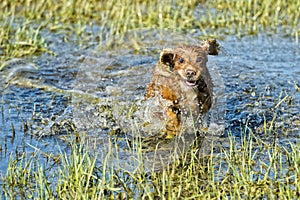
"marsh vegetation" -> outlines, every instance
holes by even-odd
[[[37,1],[33,0],[5,0],[0,2],[0,77],[1,89],[0,168],[0,199],[7,199],[215,199],[297,199],[300,195],[299,169],[300,159],[299,139],[300,119],[299,67],[300,59],[298,38],[299,34],[300,2],[275,0],[199,1],[114,0],[110,1],[80,0]],[[214,58],[215,85],[222,91],[224,116],[216,118],[224,120],[225,132],[209,153],[200,158],[198,145],[191,142],[191,147],[174,157],[169,154],[162,154],[170,160],[157,170],[148,159],[143,141],[139,137],[132,139],[129,133],[136,132],[145,125],[135,118],[141,108],[146,85],[150,79],[151,71],[162,48],[183,43],[194,43],[207,37],[216,37],[222,45],[221,56]]]

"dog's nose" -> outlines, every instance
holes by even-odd
[[[192,77],[196,75],[196,71],[192,70],[190,70],[190,69],[186,71],[186,76],[188,77]]]

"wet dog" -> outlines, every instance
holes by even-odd
[[[165,121],[165,126],[163,131],[169,135],[174,136],[180,130],[183,117],[191,115],[195,118],[208,112],[212,104],[213,92],[213,87],[212,80],[206,65],[208,60],[208,55],[218,55],[219,49],[219,45],[215,39],[204,40],[200,45],[188,46],[182,46],[175,48],[164,49],[161,54],[158,62],[154,69],[151,81],[147,88],[146,95],[146,99],[149,100],[152,98],[160,99],[155,112],[151,114],[156,118]]]

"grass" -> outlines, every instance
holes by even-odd
[[[5,0],[0,2],[0,8],[2,12],[0,19],[0,61],[6,60],[13,57],[20,57],[34,54],[41,52],[49,51],[48,44],[51,38],[47,38],[46,32],[50,31],[54,33],[63,35],[63,39],[66,41],[70,40],[70,37],[75,36],[78,43],[83,45],[92,41],[99,43],[109,40],[122,40],[124,34],[130,31],[138,29],[155,29],[160,30],[165,29],[188,33],[200,33],[205,36],[209,35],[220,36],[220,34],[235,34],[241,36],[248,34],[257,34],[260,32],[282,33],[295,38],[297,42],[300,30],[299,25],[299,14],[300,2],[291,0],[287,1],[278,0],[274,1],[269,0],[259,1],[255,0],[221,1],[198,1],[194,0],[180,1],[166,0],[162,1],[156,0],[138,1],[140,0],[114,0],[110,1],[84,0],[75,1],[71,0],[48,1],[44,3],[36,0],[11,1]]]
[[[13,20],[6,19],[6,21],[0,21],[1,25],[0,32],[0,50],[1,60],[5,60],[9,58],[24,57],[22,56],[31,55],[41,52],[47,52],[47,45],[44,38],[42,37],[40,33],[42,26],[36,27],[30,22],[23,22],[15,26]]]
[[[41,154],[40,149],[29,155],[24,154],[16,159],[11,159],[3,185],[3,198],[16,199],[24,197],[40,199],[64,199],[68,198],[77,199],[175,199],[221,199],[230,197],[234,199],[273,199],[278,198],[293,199],[300,195],[300,173],[299,169],[300,155],[299,143],[290,143],[284,147],[276,142],[262,140],[251,133],[240,138],[229,137],[228,148],[222,148],[218,154],[212,154],[200,159],[192,149],[180,157],[167,167],[157,171],[147,173],[143,169],[143,164],[139,165],[139,170],[131,172],[126,169],[117,169],[111,166],[108,161],[110,153],[103,157],[101,161],[102,165],[96,164],[96,159],[83,143],[70,142],[72,153],[68,155],[62,152],[58,155],[52,157],[48,163],[42,165],[38,161]]]
[[[76,139],[70,142],[71,154],[63,152],[57,155],[49,155],[39,150],[33,153],[27,153],[11,157],[6,174],[0,177],[2,181],[2,190],[0,198],[13,199],[22,199],[26,198],[39,199],[188,199],[265,199],[293,199],[300,196],[300,148],[298,143],[291,143],[282,145],[276,140],[265,139],[254,134],[249,128],[245,126],[245,131],[240,138],[228,136],[228,148],[221,149],[219,153],[208,155],[204,158],[199,159],[193,148],[165,168],[158,171],[148,172],[144,171],[143,162],[137,171],[133,173],[125,169],[114,169],[108,162],[109,154],[101,160],[101,166],[84,143],[77,144]],[[113,0],[109,1],[87,0],[55,0],[45,2],[34,0],[3,0],[0,4],[1,13],[0,20],[0,66],[5,67],[5,61],[15,58],[37,55],[41,53],[53,53],[49,45],[51,41],[51,34],[60,35],[63,42],[75,42],[82,46],[87,46],[91,43],[100,44],[118,39],[118,43],[126,39],[125,34],[138,29],[173,30],[171,31],[204,36],[212,35],[217,36],[232,34],[240,36],[263,32],[275,34],[281,34],[294,38],[298,42],[299,33],[300,1],[265,0],[261,1],[253,0],[198,1],[194,0],[180,1],[167,0],[163,1],[153,0]],[[274,121],[265,121],[262,129],[267,135],[274,133]],[[34,87],[43,89],[47,91],[64,92],[55,88],[38,85]],[[138,142],[137,144],[138,158],[142,161],[143,155]],[[47,161],[42,164],[38,161],[46,157]],[[0,141],[1,146],[5,141]]]

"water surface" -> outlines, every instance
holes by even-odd
[[[54,155],[70,151],[67,140],[71,140],[75,137],[74,128],[79,132],[80,137],[89,143],[95,154],[99,156],[99,163],[110,147],[106,144],[114,143],[122,152],[118,155],[121,165],[129,165],[134,159],[128,159],[128,146],[125,138],[138,133],[143,122],[139,119],[140,110],[145,108],[143,103],[146,86],[150,80],[153,67],[157,62],[161,50],[166,47],[172,47],[183,43],[188,44],[195,44],[199,42],[192,36],[151,31],[140,31],[139,47],[128,38],[127,42],[113,45],[106,43],[99,45],[95,44],[86,49],[71,43],[64,43],[59,36],[51,36],[50,48],[56,55],[42,54],[32,58],[16,59],[9,61],[0,73],[1,79],[1,106],[2,110],[0,130],[0,175],[5,173],[10,156],[16,158],[24,153],[29,154],[37,151],[41,153],[40,162],[48,162],[43,153]],[[263,129],[264,123],[273,121],[276,137],[285,145],[290,142],[297,142],[299,137],[300,115],[299,109],[300,64],[299,46],[290,38],[261,35],[256,37],[245,37],[240,40],[232,36],[220,41],[222,48],[219,56],[209,56],[209,69],[214,80],[217,105],[210,113],[210,122],[225,126],[223,140],[229,132],[238,137],[245,133],[244,127],[248,125],[258,136],[266,134]],[[161,158],[168,157],[173,153],[172,144],[164,145],[172,150],[160,154]],[[188,144],[193,140],[188,137],[180,144]],[[219,130],[217,126],[212,132]],[[116,162],[113,155],[111,161]],[[147,158],[152,159],[152,154]]]

